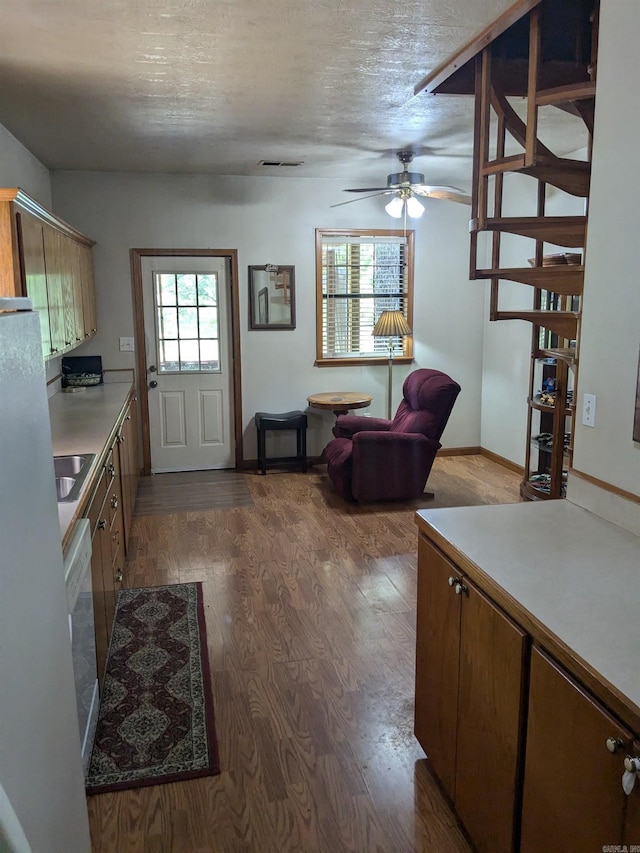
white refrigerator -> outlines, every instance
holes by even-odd
[[[63,564],[53,468],[49,415],[38,315],[32,311],[3,312],[7,303],[0,300],[0,794],[0,850],[40,853],[89,853],[90,841],[82,765]]]

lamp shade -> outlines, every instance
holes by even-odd
[[[413,194],[405,201],[407,208],[407,213],[410,218],[417,218],[421,217],[424,212],[424,207]]]
[[[404,206],[404,200],[399,196],[395,196],[385,207],[386,212],[391,216],[395,218],[401,218]]]
[[[398,336],[403,337],[413,334],[402,311],[398,310],[388,310],[382,312],[373,329],[372,336],[379,337],[393,337]]]
[[[401,218],[406,208],[407,215],[411,218],[419,218],[424,212],[424,207],[410,189],[402,189],[399,195],[394,197],[385,207],[386,212],[391,216],[395,218]]]

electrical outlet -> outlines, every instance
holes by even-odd
[[[119,347],[120,351],[127,352],[134,352],[134,337],[119,337]]]
[[[595,427],[596,401],[596,396],[592,394],[584,394],[583,397],[582,424],[588,427]]]

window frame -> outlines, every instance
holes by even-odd
[[[388,364],[388,355],[361,355],[353,357],[326,357],[323,350],[323,321],[322,250],[325,237],[361,238],[366,237],[400,237],[406,239],[406,262],[407,268],[405,301],[406,305],[405,315],[409,326],[413,329],[414,285],[414,261],[415,231],[411,229],[334,229],[316,228],[316,352],[315,367],[335,367]],[[408,336],[403,339],[403,355],[393,355],[393,364],[410,364],[414,361],[413,348],[413,336]]]

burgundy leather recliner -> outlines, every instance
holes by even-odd
[[[361,502],[410,500],[421,496],[437,452],[441,446],[439,442],[461,387],[446,374],[436,370],[418,369],[406,378],[403,387],[403,398],[393,420],[345,414],[338,416],[333,431],[334,437],[322,452],[327,462],[327,473],[338,493],[347,500]]]

